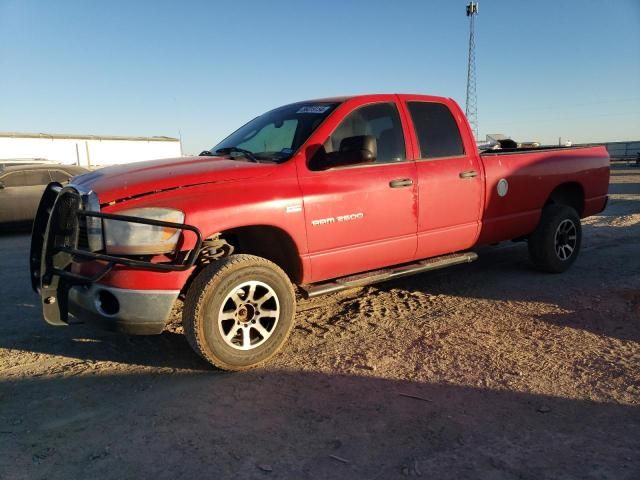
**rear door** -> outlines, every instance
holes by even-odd
[[[475,145],[469,142],[465,145],[461,131],[468,131],[465,117],[453,103],[447,104],[435,101],[413,100],[409,96],[404,104],[414,133],[417,173],[419,189],[418,194],[418,235],[417,258],[425,258],[467,249],[474,245],[478,236],[482,209],[483,173]]]
[[[331,125],[320,129],[313,137],[320,144],[306,150],[316,151],[299,167],[299,180],[303,195],[309,254],[313,281],[318,281],[408,261],[414,258],[416,248],[417,208],[416,170],[414,162],[408,160],[405,138],[406,125],[393,95],[377,97],[375,103],[361,98],[351,100],[348,109],[345,105],[336,112]],[[326,155],[339,150],[345,139],[358,136],[375,136],[377,152],[375,161],[345,166],[328,167],[325,163]]]

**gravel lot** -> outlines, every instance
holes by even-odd
[[[591,478],[640,479],[640,168],[613,168],[610,206],[602,215],[585,220],[583,250],[572,270],[559,276],[535,273],[527,262],[526,245],[510,243],[482,250],[476,263],[300,303],[296,328],[288,345],[266,368],[232,375],[213,370],[190,350],[177,322],[161,336],[128,338],[81,325],[53,329],[42,322],[36,296],[29,290],[27,265],[28,235],[0,234],[0,282],[3,300],[0,306],[0,479],[143,478],[291,478],[489,478],[494,479]]]

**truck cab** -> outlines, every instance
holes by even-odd
[[[240,370],[264,363],[282,347],[293,325],[296,299],[294,285],[307,297],[475,260],[475,246],[514,239],[527,241],[532,262],[541,270],[558,273],[567,269],[577,259],[581,239],[580,218],[600,212],[606,207],[609,170],[605,148],[526,148],[479,152],[463,112],[453,100],[436,96],[381,94],[305,101],[279,107],[253,119],[213,147],[198,156],[108,167],[76,178],[66,187],[52,182],[43,196],[35,222],[30,262],[34,289],[40,293],[45,319],[52,324],[66,324],[69,314],[133,334],[160,334],[176,302],[184,301],[183,322],[188,341],[201,356],[222,369]]]

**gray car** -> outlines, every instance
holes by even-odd
[[[89,171],[81,167],[48,163],[44,164],[7,165],[0,160],[0,223],[4,224],[23,223],[31,222],[35,216],[39,202],[46,185],[53,181],[64,183],[73,177]]]

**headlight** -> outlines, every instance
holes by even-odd
[[[88,247],[91,252],[96,252],[102,250],[104,247],[103,243],[102,222],[100,218],[89,216],[85,217],[85,223],[87,235]],[[83,197],[84,201],[84,208],[90,212],[100,212],[100,205],[97,196],[94,192],[90,192]]]
[[[172,252],[175,248],[180,235],[180,230],[169,227],[156,226],[116,220],[104,219],[104,237],[106,245],[106,253],[111,254],[138,255],[161,254]],[[136,208],[117,212],[118,214],[175,223],[184,223],[184,213],[178,210],[165,208]]]

